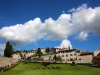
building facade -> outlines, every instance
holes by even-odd
[[[57,52],[56,56],[60,56],[62,59],[62,63],[70,63],[74,60],[76,62],[78,62],[79,59],[78,58],[79,54],[80,56],[80,51],[76,49],[72,49],[70,50],[65,50]]]
[[[79,59],[78,63],[92,63],[93,59],[93,53],[87,52],[85,53],[83,53],[79,55]]]

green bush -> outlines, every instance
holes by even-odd
[[[72,64],[70,65],[75,66],[75,61],[72,61]]]
[[[46,67],[43,67],[43,69],[46,69]]]
[[[30,61],[26,60],[22,62],[24,62],[24,64],[28,64],[29,62]]]
[[[3,72],[4,71],[4,67],[1,67],[0,70],[0,72]]]
[[[56,66],[56,69],[62,69],[60,67]]]
[[[54,69],[56,68],[52,66],[51,68]]]

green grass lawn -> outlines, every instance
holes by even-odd
[[[20,64],[13,68],[5,72],[0,72],[0,75],[100,75],[100,68],[91,67],[87,66],[79,65],[75,66],[71,66],[67,64],[50,64],[48,67],[48,68],[43,69],[43,65],[42,65],[39,63],[27,63],[29,64],[20,63]],[[62,69],[57,69],[56,67],[56,66],[61,68]],[[56,69],[53,69],[53,67],[56,68]],[[49,68],[51,69],[48,69]]]

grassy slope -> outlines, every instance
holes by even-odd
[[[62,69],[51,69],[53,68],[49,69],[41,69],[44,68],[40,65],[42,64],[36,63],[32,63],[24,64],[22,63],[20,64],[12,69],[11,69],[8,71],[4,72],[0,72],[0,75],[100,75],[100,68],[96,68],[92,67],[79,65],[75,66],[71,66],[66,64],[50,64],[49,67],[53,66],[54,67],[58,66]],[[35,69],[35,70],[33,69],[37,67],[41,68],[39,69]]]

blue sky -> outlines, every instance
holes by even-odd
[[[5,46],[6,41],[10,41],[16,51],[19,48],[23,50],[28,50],[40,47],[42,48],[49,47],[66,47],[70,46],[73,48],[86,49],[84,50],[93,51],[99,49],[100,49],[100,18],[99,14],[100,10],[100,1],[98,0],[8,0],[0,0],[0,53],[3,54],[3,50]]]

